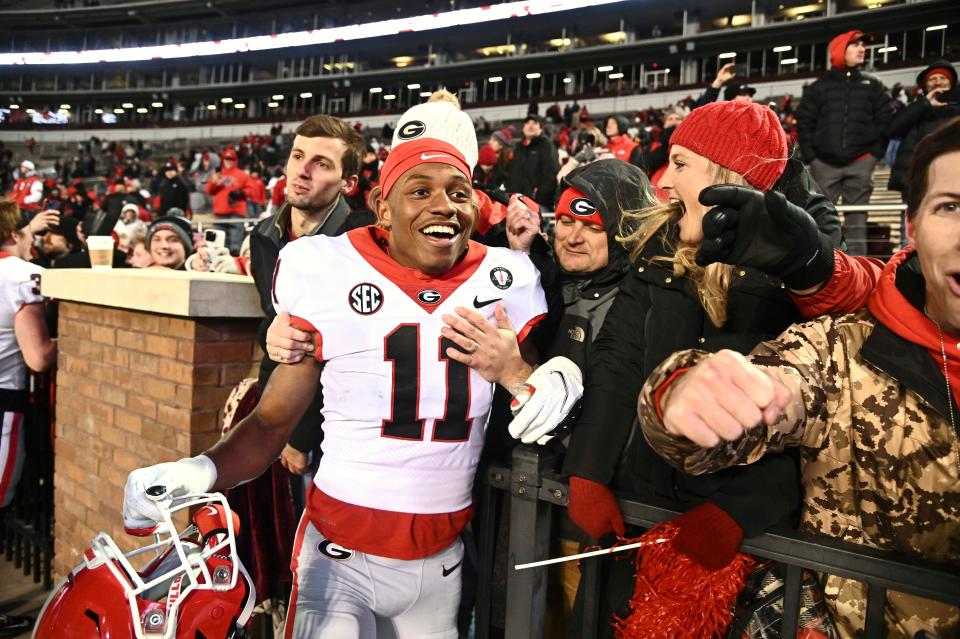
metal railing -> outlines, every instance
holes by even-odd
[[[476,619],[477,639],[488,639],[490,635],[495,528],[495,514],[502,498],[509,494],[510,513],[505,639],[539,639],[543,637],[546,615],[547,567],[515,571],[512,566],[548,558],[552,532],[551,508],[567,506],[568,485],[552,471],[556,466],[556,455],[549,450],[530,446],[519,446],[513,452],[512,467],[492,466],[481,471],[479,513],[474,529],[480,549]],[[878,639],[884,635],[884,607],[887,589],[960,606],[960,569],[922,562],[864,546],[842,542],[830,537],[786,531],[778,531],[745,540],[740,550],[760,558],[778,561],[785,565],[785,590],[781,632],[784,639],[795,639],[798,629],[802,573],[804,568],[859,581],[868,586],[864,639]],[[596,637],[598,613],[599,562],[594,559],[582,559],[580,587],[583,591],[583,627],[579,635],[583,639]],[[647,528],[675,517],[678,513],[655,505],[620,499],[620,507],[627,523]]]
[[[22,474],[12,502],[4,511],[0,532],[0,551],[36,583],[42,582],[45,589],[52,589],[53,533],[54,499],[53,494],[54,455],[53,388],[54,372],[30,373],[30,405],[24,416],[25,459]]]

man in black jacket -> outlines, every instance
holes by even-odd
[[[162,166],[163,176],[158,182],[157,191],[157,207],[155,213],[159,216],[167,215],[167,211],[174,207],[184,211],[190,210],[189,194],[191,189],[179,172],[176,163],[169,160]]]
[[[508,191],[525,195],[549,210],[553,208],[557,185],[557,175],[560,169],[557,151],[550,139],[543,134],[541,117],[531,113],[526,118],[523,125],[523,141],[516,148],[508,169],[507,183]]]
[[[276,314],[272,294],[273,275],[281,247],[300,237],[320,234],[334,236],[370,221],[351,214],[343,194],[356,187],[364,145],[362,137],[347,123],[331,116],[317,115],[307,119],[298,127],[286,168],[286,201],[277,213],[259,223],[251,235],[251,269],[260,297],[265,317],[260,328],[260,343],[266,353],[266,332]],[[282,464],[292,472],[299,474],[307,468],[307,453],[315,448],[322,436],[322,393],[318,391],[311,409],[307,411],[281,455]],[[266,354],[261,363],[259,381],[262,391],[277,364]]]
[[[870,37],[857,29],[834,37],[829,46],[831,71],[804,89],[803,98],[797,113],[800,151],[803,162],[810,165],[811,172],[828,197],[835,203],[842,197],[844,205],[868,204],[872,191],[872,175],[878,159],[883,157],[886,145],[884,133],[892,114],[886,89],[879,79],[861,72],[865,51],[864,40]],[[851,254],[866,254],[866,212],[851,212],[846,214],[846,236]]]

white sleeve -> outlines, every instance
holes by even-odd
[[[303,293],[311,289],[311,278],[303,274],[298,266],[298,260],[303,259],[305,251],[297,250],[304,247],[289,244],[280,253],[274,270],[272,292],[274,308],[278,313],[282,311],[289,313],[291,317],[291,323],[294,327],[314,334],[315,349],[314,354],[318,360],[323,361],[322,336],[315,324],[308,306],[309,296]]]
[[[540,282],[540,274],[527,255],[517,252],[513,252],[516,257],[514,261],[514,281],[512,286],[505,292],[504,305],[511,322],[517,332],[518,340],[522,342],[527,336],[531,329],[543,319],[547,312],[547,305],[545,295]]]
[[[26,305],[30,304],[39,303],[43,301],[40,291],[40,275],[38,272],[33,279],[28,272],[24,275],[26,279],[20,280],[7,280],[5,284],[6,292],[4,296],[5,302],[10,310],[15,314]]]
[[[31,187],[30,194],[24,198],[24,203],[29,204],[39,203],[41,201],[43,193],[43,183],[39,180],[32,183]]]

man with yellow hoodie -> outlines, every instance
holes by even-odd
[[[843,205],[868,204],[872,189],[872,174],[878,160],[883,157],[886,145],[884,131],[892,115],[887,91],[880,80],[861,71],[866,50],[865,42],[872,38],[857,29],[836,36],[829,44],[830,71],[805,88],[797,116],[801,157],[826,195],[836,204],[842,198]],[[846,237],[849,253],[857,255],[866,254],[866,212],[846,213]]]

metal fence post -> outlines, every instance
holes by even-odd
[[[513,570],[513,566],[547,557],[549,548],[551,519],[550,504],[539,500],[539,491],[545,471],[551,471],[555,464],[555,455],[550,451],[542,448],[527,446],[519,446],[514,449],[512,464],[506,618],[505,639],[539,639],[543,636],[546,614],[547,567],[518,571]]]

